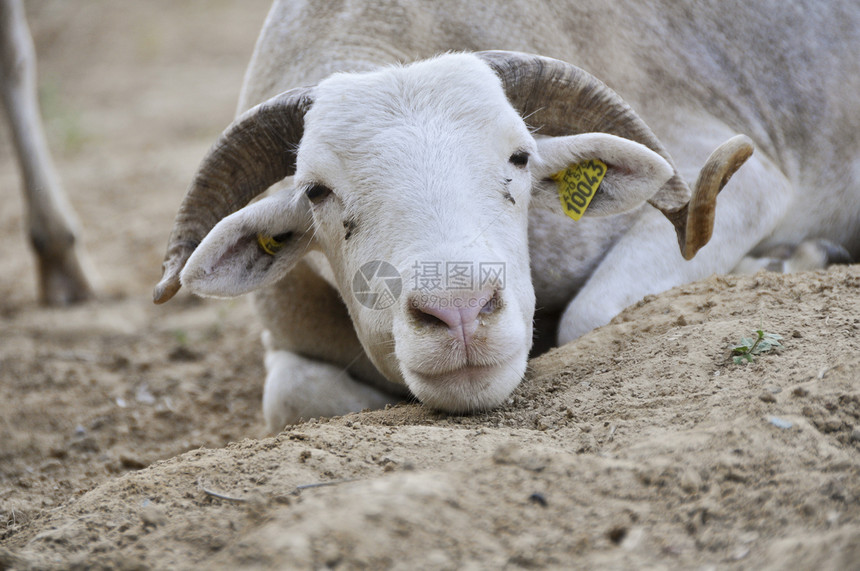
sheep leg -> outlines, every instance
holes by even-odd
[[[845,247],[825,239],[810,239],[796,245],[786,244],[771,248],[757,255],[751,255],[744,257],[741,261],[731,272],[738,274],[753,274],[761,270],[775,271],[781,273],[789,273],[801,271],[810,271],[822,269],[834,264],[847,264],[854,263],[853,258]]]
[[[255,294],[255,305],[266,330],[263,336],[267,374],[263,399],[264,415],[269,432],[278,432],[287,424],[314,417],[342,415],[368,408],[380,408],[403,399],[407,394],[405,388],[388,382],[372,364],[358,340],[345,306],[334,288],[318,275],[303,261],[278,283]]]
[[[277,433],[287,425],[312,418],[338,416],[367,409],[379,409],[400,399],[353,379],[345,368],[316,360],[307,358],[293,352],[266,348],[265,364],[267,372],[263,400],[263,410],[267,428],[272,433]],[[264,345],[269,345],[270,331],[265,331],[264,336]]]
[[[559,344],[565,343],[607,323],[622,310],[647,295],[656,293],[718,273],[729,273],[748,252],[770,233],[789,208],[793,191],[791,183],[761,152],[750,158],[725,187],[718,200],[713,238],[691,261],[684,261],[677,250],[674,231],[654,208],[646,207],[637,221],[607,255],[563,313],[559,329]],[[716,138],[699,140],[702,155],[725,135],[721,133]],[[696,173],[681,173],[689,180],[695,180]],[[691,141],[687,148],[692,148],[696,142]]]
[[[77,234],[74,213],[63,191],[48,149],[37,101],[35,52],[21,2],[17,0],[0,0],[0,89],[6,114],[9,119],[18,160],[23,177],[30,241],[38,259],[38,274],[41,302],[48,305],[63,305],[88,299],[93,296],[93,289],[89,281],[76,245]]]

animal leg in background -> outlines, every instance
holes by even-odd
[[[16,0],[0,0],[0,88],[5,111],[10,124],[18,160],[23,178],[30,240],[38,261],[39,298],[42,303],[49,305],[63,305],[90,299],[94,293],[77,244],[77,225],[73,210],[64,193],[50,155],[38,107],[35,52],[21,1]]]

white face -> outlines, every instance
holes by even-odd
[[[451,411],[479,410],[499,405],[522,379],[531,343],[535,299],[530,277],[527,230],[531,177],[527,160],[536,152],[534,139],[507,100],[496,76],[485,66],[469,56],[445,56],[436,60],[359,76],[336,76],[318,85],[314,105],[305,117],[305,132],[298,155],[295,186],[310,198],[316,244],[326,255],[361,342],[375,364],[390,380],[402,380],[425,404]],[[450,58],[462,60],[451,66]]]

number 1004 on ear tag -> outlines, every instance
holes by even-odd
[[[606,173],[607,165],[598,159],[594,159],[570,166],[550,176],[557,182],[560,201],[564,212],[571,218],[577,221],[581,218],[597,191]]]

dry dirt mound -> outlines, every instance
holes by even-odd
[[[860,357],[858,351],[860,266],[793,276],[715,277],[643,301],[606,326],[533,362],[529,377],[504,409],[469,417],[440,415],[413,404],[299,425],[274,438],[245,440],[222,449],[198,449],[110,480],[52,512],[46,512],[12,538],[4,562],[14,568],[124,567],[175,568],[358,568],[643,567],[851,568],[860,562]],[[732,364],[726,346],[759,328],[783,335],[784,350],[760,355],[752,365]]]

